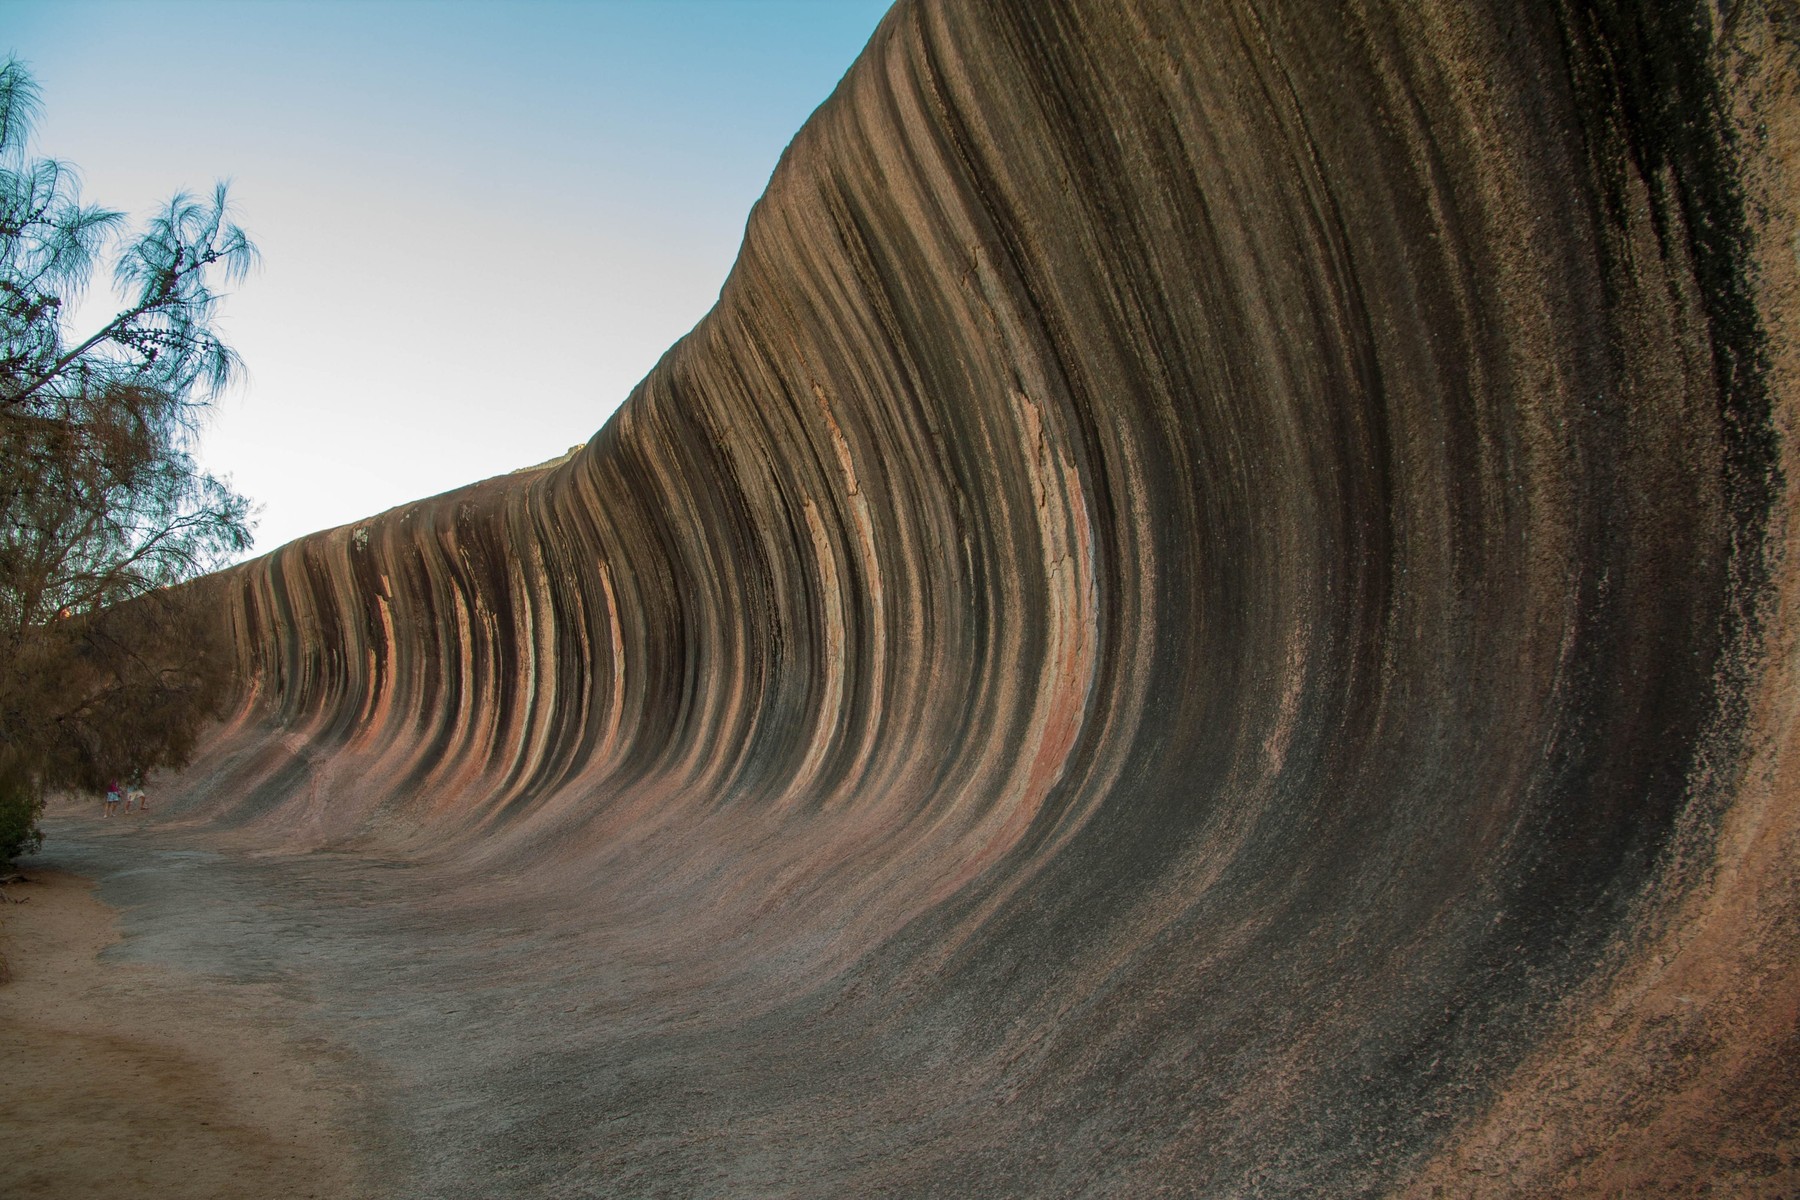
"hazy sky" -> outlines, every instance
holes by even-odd
[[[263,507],[257,549],[556,455],[593,434],[669,346],[709,310],[736,254],[745,220],[785,145],[857,56],[889,0],[231,0],[227,2],[0,0],[0,49],[24,59],[44,92],[35,150],[81,168],[85,199],[140,216],[180,188],[203,192],[228,177],[241,220],[263,252],[263,267],[225,303],[223,328],[250,368],[246,383],[223,400],[203,443],[203,460]]]

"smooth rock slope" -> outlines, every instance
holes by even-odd
[[[532,1158],[509,1141],[470,1152],[517,1166],[520,1194],[1305,1195],[1793,1194],[1797,1092],[1795,659],[1787,430],[1792,419],[1792,10],[1759,4],[903,0],[776,170],[717,306],[578,455],[301,540],[214,581],[243,672],[242,702],[185,782],[184,818],[266,850],[334,850],[432,865],[444,923],[526,922],[540,949],[507,960],[510,989],[553,977],[589,999],[541,1040],[558,1091],[578,1110]]]

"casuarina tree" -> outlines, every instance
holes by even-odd
[[[83,203],[72,167],[31,153],[30,138],[40,94],[26,69],[11,59],[0,65],[0,860],[35,846],[43,795],[52,788],[83,789],[184,761],[227,683],[223,657],[211,641],[193,589],[175,586],[217,567],[250,546],[249,505],[226,484],[200,468],[192,456],[202,417],[241,367],[215,327],[221,289],[241,280],[257,260],[254,245],[233,220],[224,184],[205,197],[178,194],[136,230],[120,213]],[[107,266],[120,298],[118,313],[88,329],[73,328],[73,312],[97,273]]]

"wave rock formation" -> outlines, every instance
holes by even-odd
[[[304,539],[221,577],[222,609],[244,669],[241,703],[191,775],[186,815],[268,848],[365,852],[489,882],[592,1004],[545,1043],[586,1122],[562,1125],[562,1160],[530,1193],[851,1195],[1348,1194],[1780,1194],[1796,1175],[1796,721],[1783,342],[1769,333],[1795,264],[1756,239],[1758,183],[1794,146],[1790,79],[1725,68],[1735,46],[1782,33],[1759,5],[1343,1],[902,0],[775,171],[716,307],[576,455]],[[1786,97],[1753,139],[1732,124],[1755,78]]]

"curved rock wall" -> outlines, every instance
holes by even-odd
[[[1443,1186],[1452,1194],[1791,1183],[1793,872],[1781,490],[1766,324],[1719,87],[1723,22],[1705,5],[903,0],[776,170],[718,304],[579,455],[299,541],[228,575],[225,609],[246,671],[243,705],[212,747],[186,811],[271,846],[361,848],[508,879],[590,944],[656,967],[612,1002],[707,1030],[744,1138],[789,1146],[820,1193],[1346,1194]],[[646,1116],[634,1154],[679,1183],[707,1155],[663,1144]],[[1772,1100],[1730,1108],[1747,1081]]]

